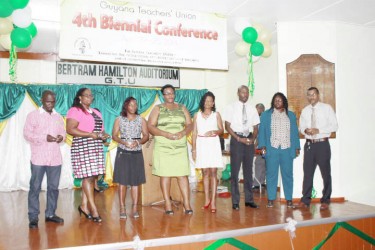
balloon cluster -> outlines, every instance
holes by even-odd
[[[32,39],[37,35],[37,29],[31,18],[31,8],[28,6],[29,0],[0,0],[0,42],[1,46],[10,51],[12,44],[18,48],[26,48],[31,45]]]
[[[266,29],[260,24],[256,24],[251,25],[249,21],[242,19],[244,20],[238,20],[235,24],[235,31],[242,36],[242,40],[237,43],[235,47],[235,51],[237,55],[242,56],[252,56],[252,61],[257,62],[261,56],[265,58],[269,57],[273,53],[270,44],[270,40],[272,36],[270,31]]]
[[[222,179],[225,180],[229,180],[231,176],[231,166],[232,165],[228,164],[226,165],[226,169],[222,171]]]

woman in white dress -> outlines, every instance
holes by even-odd
[[[215,105],[215,97],[212,92],[207,92],[201,99],[199,107],[200,107],[200,111],[194,116],[194,125],[192,143],[192,156],[196,163],[196,168],[201,168],[203,172],[203,178],[205,197],[205,203],[202,209],[211,209],[212,214],[216,212],[217,175],[217,168],[223,168],[222,155],[219,136],[224,132],[223,128],[221,116],[216,110]],[[210,194],[210,179],[211,181],[211,197]]]

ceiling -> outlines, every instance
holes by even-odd
[[[245,18],[250,22],[261,24],[272,33],[271,45],[276,43],[276,23],[282,21],[335,21],[371,27],[375,27],[375,0],[191,0],[187,1],[175,0],[139,0],[133,2],[149,6],[153,6],[162,8],[167,6],[177,10],[193,10],[212,13],[220,13],[226,15],[228,19],[228,57],[235,57],[234,47],[236,43],[242,39],[234,30],[234,25],[238,19]],[[38,53],[58,53],[59,27],[59,21],[60,17],[59,8],[59,0],[30,0],[29,4],[32,10],[32,18],[38,29],[38,34],[33,41],[32,45],[24,51]]]

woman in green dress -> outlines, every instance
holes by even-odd
[[[160,183],[165,203],[165,213],[169,215],[174,215],[170,198],[171,177],[176,177],[182,194],[184,210],[186,214],[193,214],[190,204],[190,192],[188,178],[190,171],[186,135],[190,133],[193,127],[190,115],[188,111],[184,105],[175,102],[175,88],[169,84],[162,87],[161,90],[165,103],[155,106],[150,115],[148,121],[148,128],[150,133],[154,136],[155,140],[153,156],[153,168],[152,173],[160,177]]]

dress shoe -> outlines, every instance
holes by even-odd
[[[174,211],[172,210],[165,210],[165,214],[168,215],[174,215]]]
[[[38,220],[31,220],[29,223],[29,228],[32,229],[37,229],[38,227]]]
[[[327,210],[329,208],[329,204],[327,203],[322,203],[320,207],[320,210]]]
[[[292,201],[293,200],[287,200],[287,208],[295,208],[295,206]]]
[[[45,219],[46,222],[63,223],[64,223],[64,220],[61,218],[55,215],[47,217]]]
[[[98,188],[94,188],[94,191],[98,193],[104,192],[106,190]]]
[[[267,206],[265,207],[270,208],[274,207],[274,205],[273,200],[268,200]]]
[[[92,219],[94,222],[101,223],[102,222],[102,218],[98,215],[97,217],[92,217]]]
[[[202,209],[208,209],[209,208],[211,204],[211,199],[208,204],[203,206]]]
[[[91,220],[92,218],[92,216],[89,212],[88,214],[84,212],[80,206],[78,206],[78,210],[81,217],[82,212],[84,214],[87,219]]]
[[[239,210],[239,205],[237,204],[233,204],[232,207],[232,209],[237,210]]]
[[[253,186],[252,189],[255,190],[259,190],[260,187],[258,186]]]
[[[310,205],[308,204],[303,203],[305,202],[300,201],[298,204],[294,205],[294,208],[300,209],[303,208],[309,208]]]
[[[245,202],[245,206],[247,207],[256,208],[260,207],[254,202]]]

